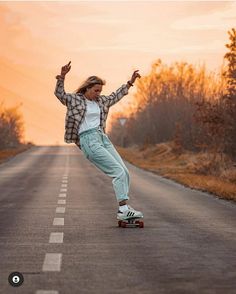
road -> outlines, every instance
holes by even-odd
[[[39,146],[34,147],[6,162],[0,165],[0,293],[45,294],[75,294],[80,293],[93,294],[134,293],[149,294],[175,293],[173,294],[204,293],[236,293],[236,205],[232,202],[221,200],[211,195],[190,189],[146,171],[137,168],[126,162],[131,178],[130,204],[135,208],[144,211],[145,228],[118,228],[116,218],[117,205],[110,178],[105,175],[88,161],[76,146]],[[12,287],[8,282],[9,274],[16,271],[24,275],[24,283],[18,287]]]

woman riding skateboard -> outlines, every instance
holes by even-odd
[[[76,91],[75,93],[66,93],[64,89],[64,81],[66,74],[71,70],[71,61],[61,68],[61,74],[56,76],[57,81],[54,93],[63,105],[67,106],[65,133],[65,143],[74,143],[80,148],[87,159],[106,174],[113,179],[112,182],[119,207],[117,214],[117,219],[121,220],[125,220],[136,217],[143,217],[142,212],[137,211],[127,204],[129,191],[129,172],[122,159],[105,133],[105,129],[108,112],[110,107],[116,103],[123,97],[128,94],[128,89],[132,86],[136,79],[141,77],[137,69],[133,74],[130,81],[123,85],[114,92],[112,92],[109,96],[101,95],[102,88],[106,81],[96,76],[89,76]]]

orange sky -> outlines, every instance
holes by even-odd
[[[135,69],[139,69],[141,75],[147,74],[153,61],[159,57],[166,63],[183,60],[196,64],[205,62],[207,67],[212,70],[217,70],[223,61],[223,56],[226,51],[225,45],[228,41],[227,30],[235,26],[236,12],[236,2],[227,1],[207,2],[166,2],[148,1],[86,2],[10,2],[0,2],[0,35],[1,39],[0,62],[0,103],[2,99],[7,107],[20,103],[25,122],[25,140],[30,140],[38,144],[48,144],[63,143],[65,107],[59,103],[53,93],[55,85],[55,75],[60,72],[60,67],[71,60],[72,68],[66,79],[65,87],[67,92],[73,92],[85,78],[91,75],[98,75],[105,79],[107,83],[103,90],[103,94],[108,94],[127,81]],[[136,89],[132,89],[129,94],[110,111],[121,110],[129,103],[129,98]]]

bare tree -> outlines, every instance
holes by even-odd
[[[0,134],[1,132],[0,141],[0,149],[4,149],[8,148],[17,147],[20,143],[21,145],[21,140],[23,139],[24,127],[23,120],[21,115],[19,112],[19,108],[18,106],[10,108],[5,109],[1,103],[0,108]]]
[[[232,28],[231,31],[228,31],[230,43],[226,45],[229,51],[225,54],[224,58],[228,61],[228,65],[224,73],[226,80],[227,85],[226,90],[222,98],[222,106],[224,110],[224,118],[226,122],[227,137],[226,144],[226,151],[236,160],[236,29]]]

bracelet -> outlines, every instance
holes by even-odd
[[[65,78],[65,76],[59,75],[58,76],[57,74],[56,79],[59,79],[64,80]]]
[[[131,86],[133,86],[133,84],[129,81],[126,83],[129,84]]]

